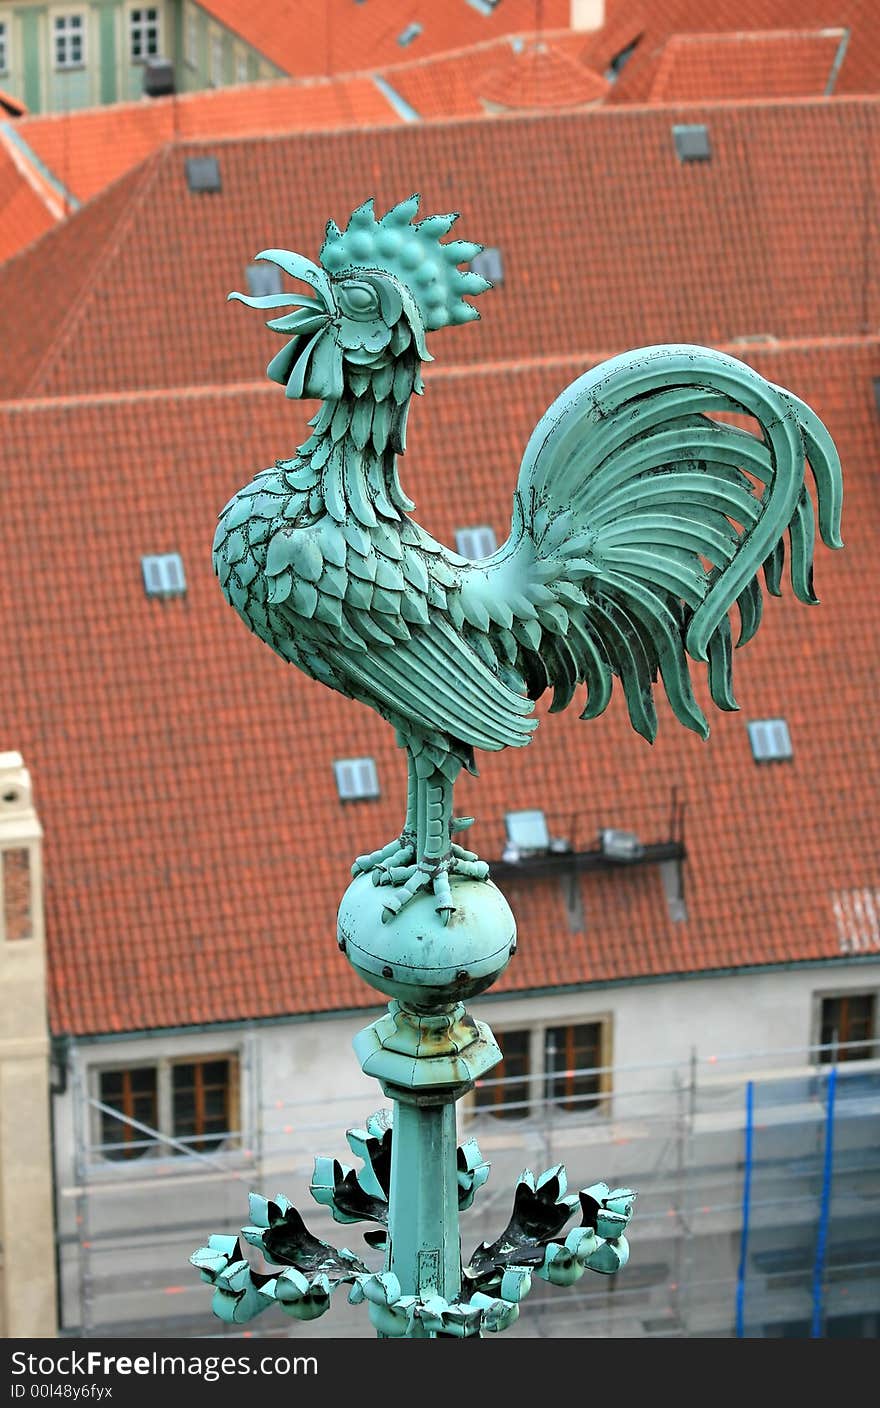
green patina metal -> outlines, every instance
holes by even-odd
[[[825,427],[808,405],[734,358],[702,346],[650,346],[604,362],[567,387],[540,420],[526,448],[515,489],[510,536],[492,556],[474,563],[452,552],[417,525],[397,472],[411,399],[422,392],[428,333],[480,316],[466,300],[491,286],[468,267],[481,246],[446,238],[457,216],[435,215],[417,222],[418,196],[376,217],[371,201],[354,211],[344,230],[330,222],[318,264],[283,249],[259,254],[308,287],[309,295],[229,296],[273,314],[267,325],[287,339],[266,370],[293,397],[322,402],[297,453],[259,474],[221,511],[213,558],[224,594],[253,632],[312,678],[373,708],[392,724],[407,758],[407,808],[399,836],[357,859],[339,912],[338,943],[362,977],[393,998],[388,1014],[358,1036],[356,1053],[393,1102],[393,1118],[349,1135],[366,1160],[359,1176],[319,1159],[312,1191],[342,1222],[365,1216],[388,1228],[370,1243],[387,1248],[383,1274],[313,1239],[286,1200],[262,1201],[245,1237],[286,1270],[260,1278],[250,1272],[235,1239],[215,1238],[192,1259],[215,1289],[217,1314],[241,1321],[272,1302],[305,1319],[326,1309],[332,1284],[348,1282],[351,1300],[365,1299],[380,1335],[479,1335],[511,1324],[533,1273],[566,1285],[589,1269],[608,1273],[624,1265],[633,1194],[597,1185],[570,1199],[561,1168],[522,1176],[509,1229],[461,1269],[457,1220],[462,1189],[480,1186],[478,1152],[455,1150],[454,1102],[500,1058],[490,1030],[468,1017],[461,1003],[495,982],[516,946],[514,918],[478,856],[453,840],[472,820],[453,817],[453,785],[462,767],[476,773],[475,753],[527,745],[535,730],[534,702],[549,689],[557,713],[585,688],[581,718],[602,714],[619,679],[633,728],[651,742],[657,733],[654,688],[660,680],[677,720],[704,737],[709,726],[692,690],[691,661],[707,664],[710,698],[721,709],[733,709],[731,608],[736,608],[741,646],[761,624],[762,588],[780,594],[787,536],[791,585],[798,599],[813,604],[814,510],[805,479],[808,465],[815,485],[820,536],[829,547],[840,547],[841,478],[838,457]],[[565,1224],[579,1207],[582,1223],[563,1237]],[[752,417],[757,434],[729,421]]]

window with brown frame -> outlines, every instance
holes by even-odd
[[[150,1065],[97,1071],[97,1092],[104,1109],[99,1111],[96,1152],[111,1160],[134,1159],[153,1152],[163,1157],[218,1149],[239,1131],[238,1057],[234,1054],[211,1055],[206,1057],[176,1060],[163,1059]],[[184,1147],[177,1147],[168,1141],[172,1137]]]
[[[146,1131],[127,1121],[133,1120],[154,1130],[158,1121],[158,1074],[155,1065],[125,1069],[100,1071],[99,1080],[99,1096],[101,1103],[118,1112],[118,1116],[105,1110],[100,1111],[100,1134],[101,1152],[105,1158],[116,1160],[139,1158],[156,1147],[156,1141]]]
[[[496,1033],[496,1037],[503,1054],[503,1061],[488,1073],[485,1081],[476,1083],[474,1095],[477,1108],[502,1118],[521,1119],[529,1114],[530,1032],[527,1028]],[[506,1083],[493,1083],[502,1080]]]
[[[219,1148],[233,1123],[231,1116],[235,1061],[230,1057],[219,1059],[214,1057],[202,1060],[175,1063],[172,1069],[172,1131],[176,1139],[185,1140],[188,1148],[201,1152]]]
[[[821,999],[820,1036],[821,1050],[818,1057],[822,1063],[869,1059],[880,1054],[876,1037],[876,999],[874,994],[857,994],[853,993]]]
[[[601,1072],[593,1068],[602,1066],[602,1023],[590,1023],[549,1028],[545,1031],[545,1056],[546,1098],[566,1110],[581,1110],[595,1107],[599,1103],[601,1088]]]

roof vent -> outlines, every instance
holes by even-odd
[[[472,8],[485,17],[491,17],[501,0],[467,0],[467,2]]]
[[[551,840],[545,814],[540,810],[525,810],[506,813],[505,818],[507,839],[502,858],[505,862],[514,863],[525,857],[546,853],[550,848]]]
[[[489,556],[495,551],[497,544],[495,532],[489,525],[478,525],[460,529],[455,531],[456,549],[459,555],[473,561],[477,561]]]
[[[401,47],[405,47],[412,43],[422,32],[423,26],[417,22],[412,22],[406,26],[404,30],[397,36],[397,42]]]
[[[245,271],[249,294],[254,297],[276,294],[282,292],[282,276],[280,266],[267,262],[258,262],[247,265]]]
[[[611,828],[604,828],[600,834],[600,842],[602,854],[609,859],[622,862],[630,862],[640,860],[644,853],[644,847],[635,833]]]
[[[175,92],[175,75],[173,62],[163,58],[155,57],[149,59],[144,66],[143,81],[143,92],[145,96],[152,98],[171,95]]]
[[[141,558],[145,592],[150,597],[166,598],[185,594],[186,582],[182,559],[179,553],[145,556]]]
[[[615,54],[610,60],[604,74],[605,79],[610,83],[614,83],[639,44],[642,35],[639,35],[631,42]]]
[[[873,388],[876,408],[879,414],[880,412],[880,378],[873,378]]]
[[[378,797],[380,793],[376,765],[371,757],[347,759],[335,761],[333,765],[339,798],[344,801]]]
[[[212,156],[187,158],[185,163],[187,183],[190,191],[194,193],[212,193],[221,191],[221,182],[218,158]]]
[[[711,159],[711,149],[709,139],[708,130],[705,124],[688,124],[686,125],[673,125],[672,131],[676,152],[681,162],[707,161]]]
[[[503,263],[500,249],[493,247],[486,247],[471,259],[470,266],[471,270],[489,281],[494,285],[502,284],[504,280]]]
[[[749,739],[754,759],[758,763],[789,760],[794,756],[787,722],[781,718],[754,721],[748,724]]]

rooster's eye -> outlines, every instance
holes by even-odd
[[[338,293],[338,299],[341,310],[347,316],[359,319],[365,319],[372,318],[379,311],[379,301],[377,293],[369,284],[358,282],[349,282],[339,288]]]

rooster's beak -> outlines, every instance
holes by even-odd
[[[335,314],[335,302],[328,277],[323,270],[302,256],[289,251],[270,249],[256,254],[255,259],[274,263],[294,278],[307,284],[315,291],[316,297],[303,296],[290,292],[251,297],[238,292],[230,292],[228,298],[262,310],[288,308],[292,311],[267,322],[269,329],[295,336],[308,335],[317,331]]]

